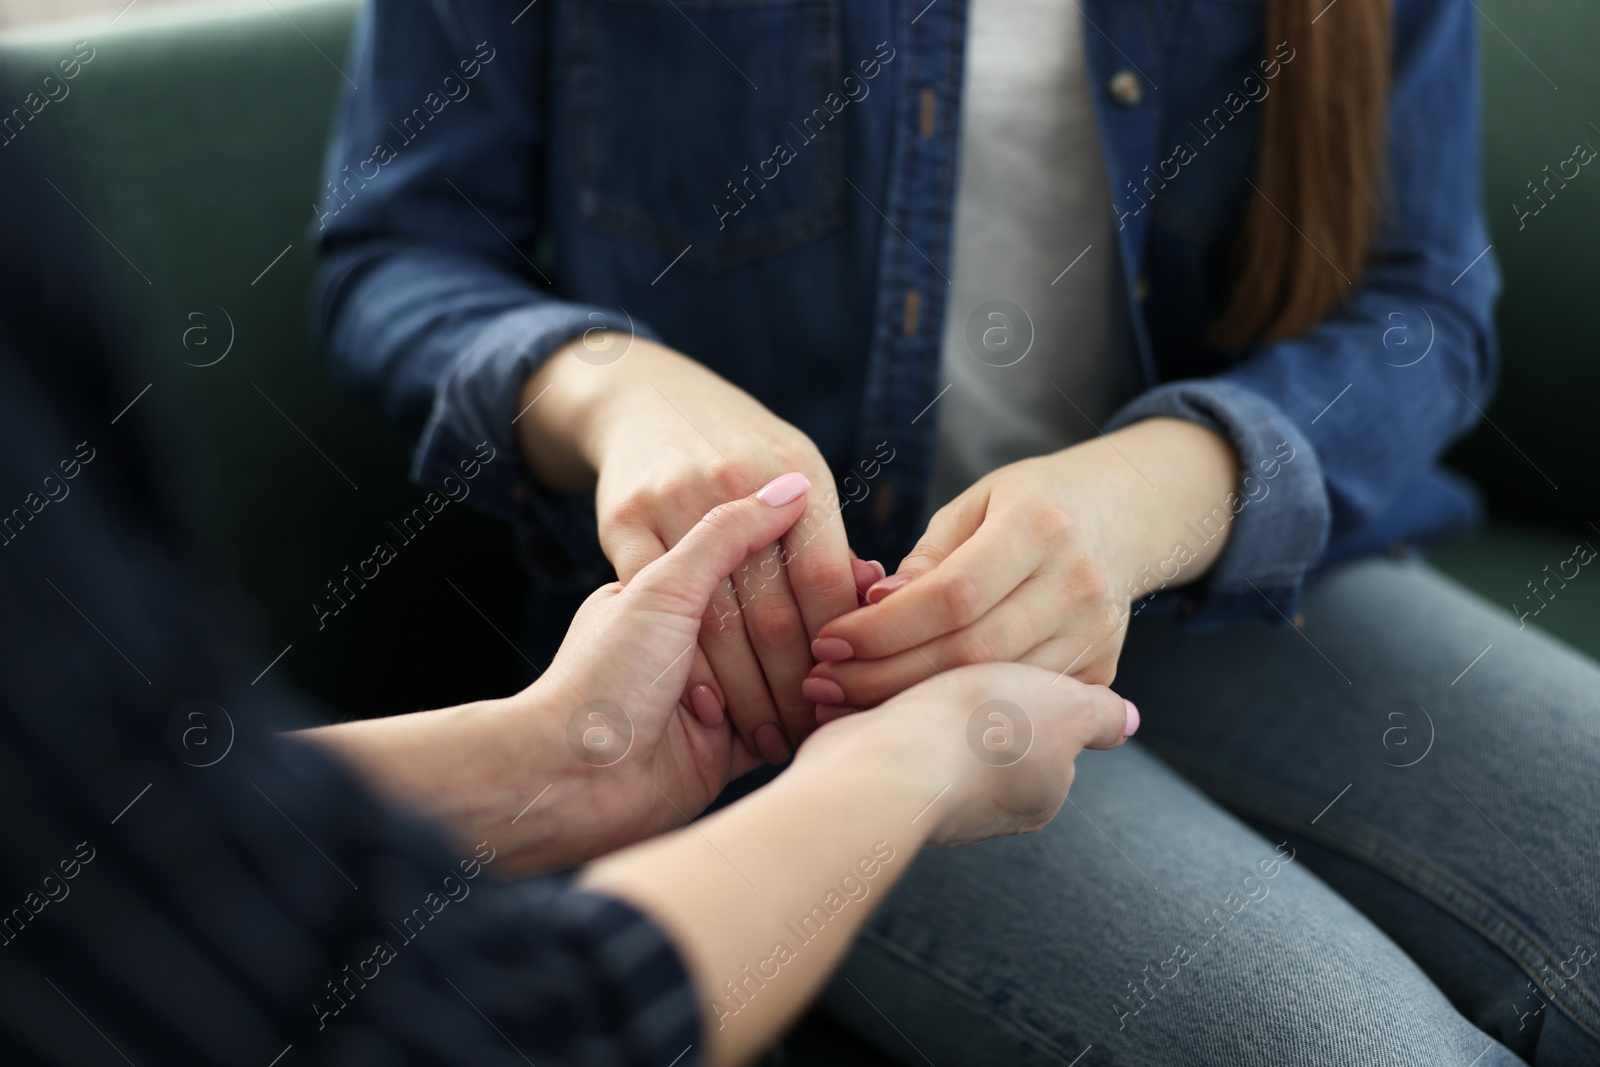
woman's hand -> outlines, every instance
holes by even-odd
[[[711,509],[669,552],[642,568],[627,587],[613,582],[590,596],[574,619],[561,649],[544,675],[523,692],[506,699],[320,728],[301,734],[333,750],[389,796],[442,821],[467,845],[486,840],[507,857],[500,866],[511,873],[566,867],[680,825],[704,809],[729,781],[760,762],[737,742],[727,721],[707,726],[680,701],[706,604],[732,569],[786,532],[805,510],[809,486],[803,475],[790,472],[754,495]]]
[[[926,844],[953,845],[1036,829],[1048,822],[1064,801],[1080,749],[1117,747],[1138,727],[1137,711],[1115,694],[1031,667],[999,664],[956,670],[904,693],[876,712],[831,724],[808,737],[789,770],[764,788],[678,833],[658,837],[593,863],[580,878],[583,888],[625,899],[654,918],[679,949],[701,1002],[708,1006],[699,1055],[712,1065],[747,1063],[793,1022],[837,966],[859,930]],[[755,970],[766,977],[758,997],[729,996],[729,989]],[[795,935],[790,924],[826,923],[825,936]]]
[[[760,545],[719,585],[703,618],[698,648],[690,653],[685,698],[704,724],[719,723],[725,708],[746,748],[773,763],[781,763],[816,724],[814,703],[802,696],[800,685],[813,663],[809,645],[825,624],[858,606],[858,592],[831,473],[812,442],[745,393],[693,361],[659,345],[634,338],[623,357],[604,366],[583,358],[579,341],[553,356],[526,384],[523,402],[528,416],[519,426],[524,455],[536,475],[557,489],[576,492],[594,487],[601,544],[624,584],[673,546],[714,506],[745,495],[784,471],[802,472],[816,488],[806,514],[780,542]]]
[[[797,755],[796,769],[817,761],[844,761],[865,750],[891,762],[911,760],[940,769],[951,792],[941,795],[928,844],[939,846],[970,844],[998,836],[1031,832],[1045,826],[1060,808],[1074,779],[1076,755],[1083,749],[1116,748],[1137,730],[1141,719],[1135,706],[1104,686],[1086,684],[1036,667],[1009,662],[961,667],[925,681],[888,700],[871,715],[846,716],[813,734]]]
[[[866,606],[823,627],[815,649],[822,660],[803,687],[824,721],[880,702],[943,670],[984,662],[1020,662],[1103,685],[1114,679],[1131,600],[1164,587],[1192,581],[1211,567],[1227,538],[1225,523],[1205,542],[1184,527],[1209,520],[1235,484],[1237,460],[1227,439],[1199,425],[1174,419],[1151,419],[1051,455],[1026,460],[995,470],[934,515],[926,533],[896,573],[868,589]]]
[[[577,613],[548,671],[528,692],[547,715],[551,707],[568,708],[566,745],[574,757],[597,772],[596,802],[609,810],[608,824],[630,841],[678,824],[704,810],[729,781],[760,764],[739,742],[726,720],[708,725],[681,699],[707,606],[730,572],[784,534],[805,511],[810,485],[804,475],[794,472],[779,477],[755,494],[711,509],[661,557],[643,566],[628,584],[611,583],[592,594]]]

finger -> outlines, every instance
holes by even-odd
[[[666,553],[666,545],[653,529],[637,523],[619,523],[601,528],[600,537],[602,550],[614,568],[620,581],[626,584],[645,567]]]
[[[886,573],[882,564],[876,560],[865,561],[852,557],[851,566],[858,597],[857,607],[867,606],[866,591],[874,584],[884,578]],[[811,655],[817,662],[848,660],[856,654],[848,642],[838,638],[821,637],[811,642]]]
[[[684,605],[689,610],[679,613],[699,617],[718,587],[746,557],[777,540],[795,521],[803,510],[810,482],[803,474],[791,473],[774,480],[755,494],[718,506],[704,516],[672,549],[639,570],[628,584],[636,599],[659,598],[667,605]]]
[[[756,768],[765,765],[766,761],[748,750],[724,717],[716,726],[708,726],[690,709],[680,705],[680,709],[691,744],[699,751],[704,751],[711,760],[721,757],[727,760],[725,782],[730,782]]]
[[[764,673],[767,686],[790,744],[796,746],[815,728],[815,701],[808,700],[802,692],[802,683],[813,664],[807,628],[780,559],[781,548],[776,543],[749,558],[736,577],[735,591],[740,601],[745,631]]]
[[[867,598],[870,603],[876,603],[908,581],[934,569],[958,547],[974,534],[982,523],[988,507],[988,491],[974,488],[960,495],[934,513],[923,536],[902,561],[894,574],[881,580],[868,590]]]
[[[941,530],[941,546],[919,556],[924,561],[942,553],[939,565],[896,589],[892,596],[881,596],[870,608],[861,609],[825,628],[823,635],[847,642],[858,659],[877,658],[901,652],[973,624],[1032,575],[1038,564],[1038,550],[1026,534],[1007,522],[989,518],[946,553],[950,535]],[[886,583],[881,581],[868,594],[870,600]]]
[[[750,642],[742,615],[742,609],[730,580],[724,580],[710,602],[700,630],[700,645],[724,695],[726,712],[745,747],[774,765],[787,761],[789,751],[781,720],[769,690],[765,674]]]
[[[828,705],[817,705],[816,717],[819,728],[834,720],[858,713],[863,709],[852,706]]]
[[[697,646],[694,651],[682,701],[700,724],[708,728],[715,728],[726,720],[725,712],[726,704],[714,671],[710,665],[702,648]]]
[[[1017,658],[1016,662],[1043,667],[1059,678],[1070,678],[1086,684],[1110,686],[1115,679],[1122,641],[1120,633],[1096,641],[1081,633],[1075,632],[1068,635],[1054,637]]]
[[[820,664],[813,669],[804,689],[807,696],[823,704],[871,707],[934,675],[960,667],[982,663],[1015,661],[1039,642],[1035,632],[1039,610],[1048,606],[1029,603],[1039,598],[1029,583],[1024,585],[1017,595],[1000,603],[975,624],[908,650],[878,659],[860,659]]]
[[[856,608],[859,601],[841,509],[830,475],[824,467],[817,474],[819,491],[811,494],[805,512],[782,539],[788,583],[805,624],[808,639],[816,638],[825,625]]]
[[[1072,683],[1078,690],[1078,698],[1073,709],[1074,733],[1080,747],[1101,750],[1111,749],[1122,745],[1139,727],[1140,717],[1136,707],[1109,688]]]
[[[750,552],[771,544],[801,513],[810,483],[802,474],[781,476],[754,495],[714,508],[665,554],[639,571],[627,589],[635,601],[677,614],[693,614],[701,618],[700,646],[723,699],[723,704],[743,742],[770,762],[782,763],[790,753],[760,665],[745,637],[738,603],[726,578]]]

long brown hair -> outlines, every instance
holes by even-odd
[[[1390,76],[1392,31],[1389,0],[1266,0],[1267,50],[1286,40],[1296,51],[1295,60],[1263,103],[1262,138],[1249,207],[1237,236],[1231,299],[1212,329],[1212,340],[1228,346],[1287,338],[1306,332],[1347,300],[1358,282],[1377,228],[1385,174],[1385,118]]]

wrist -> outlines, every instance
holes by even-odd
[[[571,712],[579,706],[560,684],[543,679],[510,698],[484,702],[476,733],[478,756],[472,767],[479,779],[480,807],[493,826],[492,843],[513,855],[507,869],[519,873],[570,867],[659,831],[646,823],[655,806],[641,809],[632,790],[618,787],[618,775],[625,766],[596,766],[577,755],[570,734]]]
[[[565,492],[591,492],[606,459],[623,435],[636,429],[642,413],[653,410],[643,393],[654,388],[653,383],[688,369],[705,373],[700,366],[669,348],[641,338],[608,333],[598,340],[586,334],[557,349],[525,383],[519,401],[519,441],[530,469],[548,485]],[[624,344],[624,356],[602,364],[584,356],[584,352]]]
[[[1105,518],[1101,528],[1109,533],[1114,576],[1120,588],[1146,588],[1154,572],[1162,570],[1161,584],[1181,584],[1196,579],[1210,567],[1226,542],[1228,527],[1223,523],[1210,540],[1201,543],[1188,534],[1191,526],[1207,522],[1237,484],[1238,458],[1229,438],[1205,426],[1185,420],[1161,417],[1143,420],[1106,435],[1105,441],[1119,452],[1106,458],[1108,469],[1117,471],[1119,486],[1103,498],[1113,513]],[[1180,542],[1193,547],[1174,556],[1174,547]],[[1181,567],[1181,575],[1165,575],[1174,566]]]
[[[966,721],[952,713],[950,699],[936,695],[920,695],[913,690],[874,710],[836,720],[809,736],[797,751],[794,766],[784,775],[821,773],[842,783],[869,781],[880,784],[884,797],[894,797],[896,806],[906,807],[905,819],[918,845],[935,833],[958,798],[965,796],[978,763],[966,744]]]
[[[556,349],[525,381],[518,399],[517,438],[528,467],[541,481],[560,492],[592,492],[619,410],[625,410],[639,376],[635,372],[637,365],[652,360],[648,350],[659,346],[602,330],[599,338],[585,334]],[[598,349],[608,351],[625,345],[624,357],[603,363],[585,355]]]

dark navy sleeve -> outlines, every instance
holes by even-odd
[[[278,732],[317,721],[262,669],[270,655],[219,642],[221,626],[175,561],[164,526],[150,518],[152,469],[137,459],[140,408],[111,423],[132,388],[117,387],[110,366],[76,361],[68,336],[75,320],[51,312],[37,322],[36,374],[10,356],[0,328],[0,498],[21,508],[0,537],[0,938],[0,1063],[474,1064],[688,1065],[697,1061],[697,1014],[684,965],[665,935],[632,907],[549,880],[509,884],[492,846],[450,847],[437,829],[383,804],[327,753]],[[82,391],[105,401],[62,408],[58,394]],[[37,385],[46,372],[59,378],[57,395]]]

